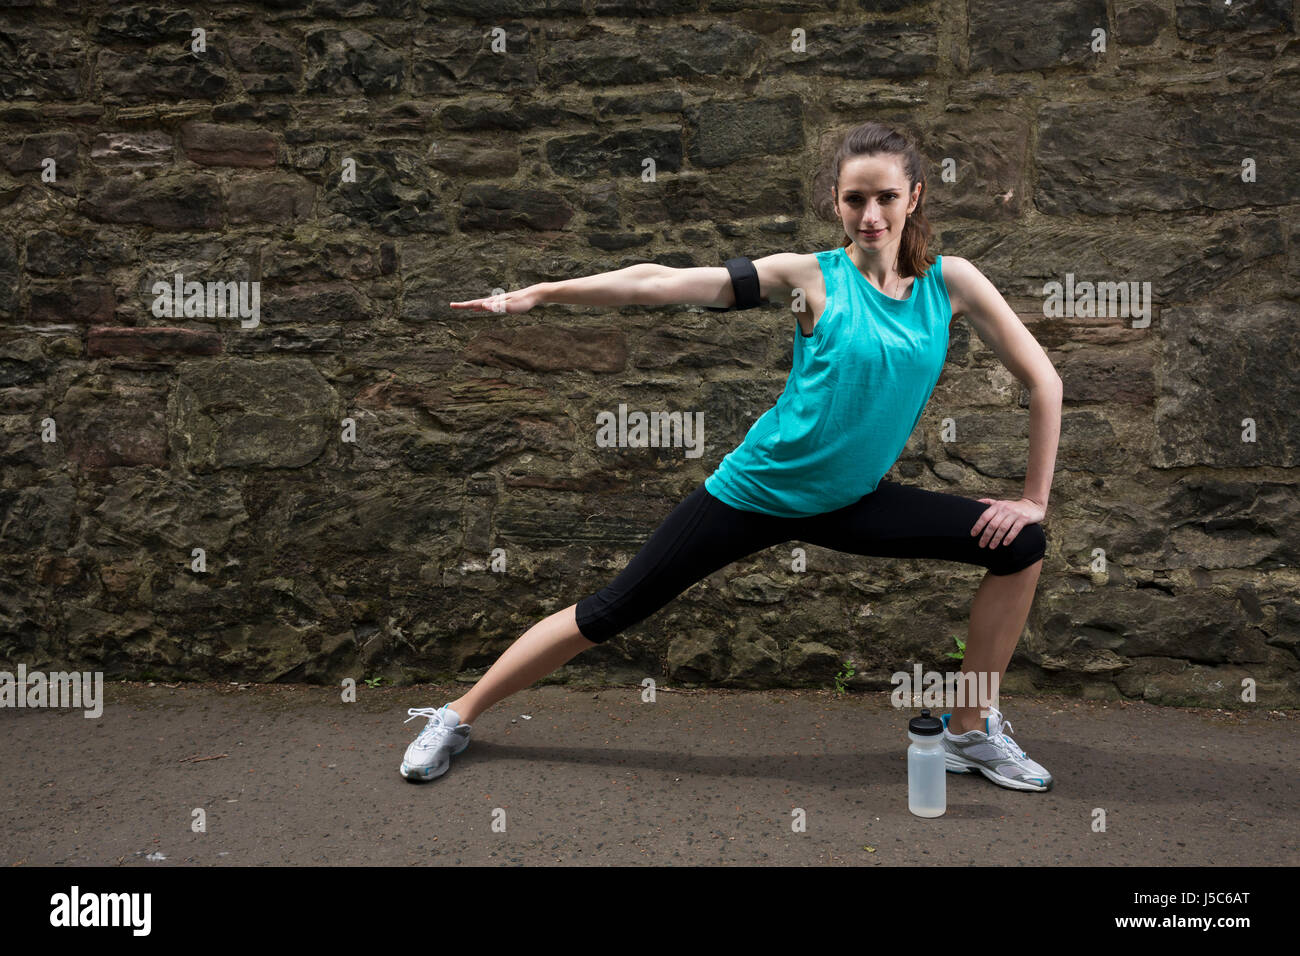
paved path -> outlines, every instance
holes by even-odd
[[[396,768],[424,718],[404,724],[407,706],[438,706],[462,692],[458,687],[359,689],[357,703],[342,704],[338,690],[307,686],[150,685],[106,684],[104,715],[92,721],[71,710],[0,708],[0,865],[162,866],[244,864],[839,864],[1296,865],[1300,860],[1300,747],[1296,747],[1297,713],[1259,709],[1248,714],[1045,697],[1003,697],[1001,705],[1018,743],[1056,776],[1049,793],[1009,792],[976,775],[947,775],[948,813],[930,821],[907,811],[905,713],[891,708],[887,693],[836,698],[829,691],[659,691],[656,703],[641,703],[640,688],[589,690],[547,685],[521,692],[481,716],[468,747],[442,779],[419,785],[402,780]],[[207,833],[191,832],[194,809],[206,813]],[[806,811],[806,832],[792,831],[793,809]],[[1106,832],[1093,831],[1095,808],[1105,810]],[[492,829],[496,809],[504,810],[505,833]]]

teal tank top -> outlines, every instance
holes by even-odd
[[[816,253],[825,281],[826,304],[809,337],[796,324],[791,371],[779,400],[753,423],[741,444],[726,456],[704,483],[710,493],[731,507],[785,517],[797,517],[839,510],[873,491],[903,450],[936,385],[947,354],[951,304],[942,275],[942,255],[922,277],[914,277],[908,299],[888,297],[868,281],[843,248]]]

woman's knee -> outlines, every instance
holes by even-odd
[[[603,643],[622,629],[622,625],[609,614],[608,604],[597,594],[587,596],[577,603],[575,613],[575,623],[582,637],[593,643]]]
[[[998,559],[998,563],[989,567],[996,574],[1003,575],[1017,573],[1040,561],[1045,556],[1047,544],[1045,531],[1040,523],[1035,522],[1022,527],[1010,544],[1004,542],[994,549],[994,556]]]

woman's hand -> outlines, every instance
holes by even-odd
[[[981,498],[976,500],[989,505],[971,530],[972,537],[983,532],[979,547],[996,547],[1000,544],[1010,544],[1021,528],[1028,524],[1039,522],[1045,517],[1045,507],[1031,499],[1022,497],[1016,501]]]
[[[527,313],[531,308],[543,302],[542,293],[544,288],[540,283],[526,288],[479,299],[448,303],[452,309],[470,309],[510,314]]]

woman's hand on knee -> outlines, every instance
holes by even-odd
[[[1010,544],[1024,526],[1042,521],[1046,510],[1032,499],[1022,498],[1015,500],[981,498],[977,500],[989,506],[981,515],[971,531],[971,536],[980,535],[979,547],[994,547]]]

